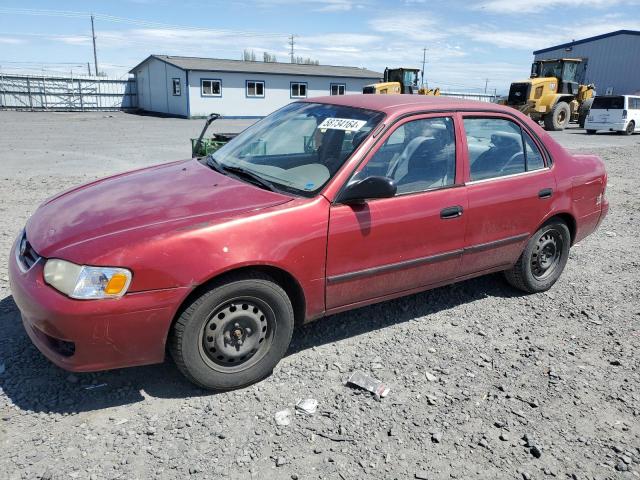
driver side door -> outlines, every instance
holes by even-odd
[[[409,293],[452,280],[457,276],[463,251],[467,201],[465,188],[462,183],[461,136],[452,114],[414,116],[399,122],[381,138],[377,145],[357,168],[352,179],[378,175],[392,177],[398,186],[397,194],[391,198],[367,200],[357,204],[332,204],[330,208],[326,271],[326,306],[329,311],[373,302]]]

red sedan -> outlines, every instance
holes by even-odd
[[[204,388],[229,389],[247,385],[268,375],[287,350],[295,325],[342,311],[498,271],[515,287],[529,293],[546,291],[557,281],[568,259],[570,247],[594,231],[607,213],[605,168],[598,156],[569,154],[534,122],[512,109],[496,105],[438,97],[353,95],[321,98],[292,103],[260,121],[208,158],[180,161],[121,174],[64,192],[40,205],[11,249],[10,284],[29,337],[50,360],[69,371],[91,371],[162,362],[168,349],[182,373]]]

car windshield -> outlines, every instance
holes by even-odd
[[[383,118],[383,113],[357,108],[326,104],[303,102],[295,102],[277,111],[253,125],[214,153],[216,165],[222,170],[228,170],[230,174],[244,173],[243,177],[258,177],[271,186],[300,195],[311,196],[319,191],[333,176],[346,160]]]

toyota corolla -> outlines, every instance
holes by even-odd
[[[267,376],[286,352],[295,325],[339,312],[502,270],[510,284],[527,293],[545,292],[557,281],[566,264],[571,246],[595,230],[608,211],[604,162],[594,155],[570,155],[535,123],[515,110],[497,105],[437,97],[401,95],[352,95],[295,101],[253,125],[211,156],[169,163],[120,174],[66,191],[44,202],[31,217],[12,248],[9,270],[12,293],[31,341],[54,363],[71,371],[93,371],[163,362],[168,351],[187,378],[204,388],[225,390],[248,385]]]

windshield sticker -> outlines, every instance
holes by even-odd
[[[314,183],[307,183],[304,188],[307,190],[312,190],[315,185]]]
[[[367,122],[364,120],[360,120],[340,118],[326,118],[318,127],[319,130],[331,129],[348,131],[352,131],[354,132],[360,130]]]

